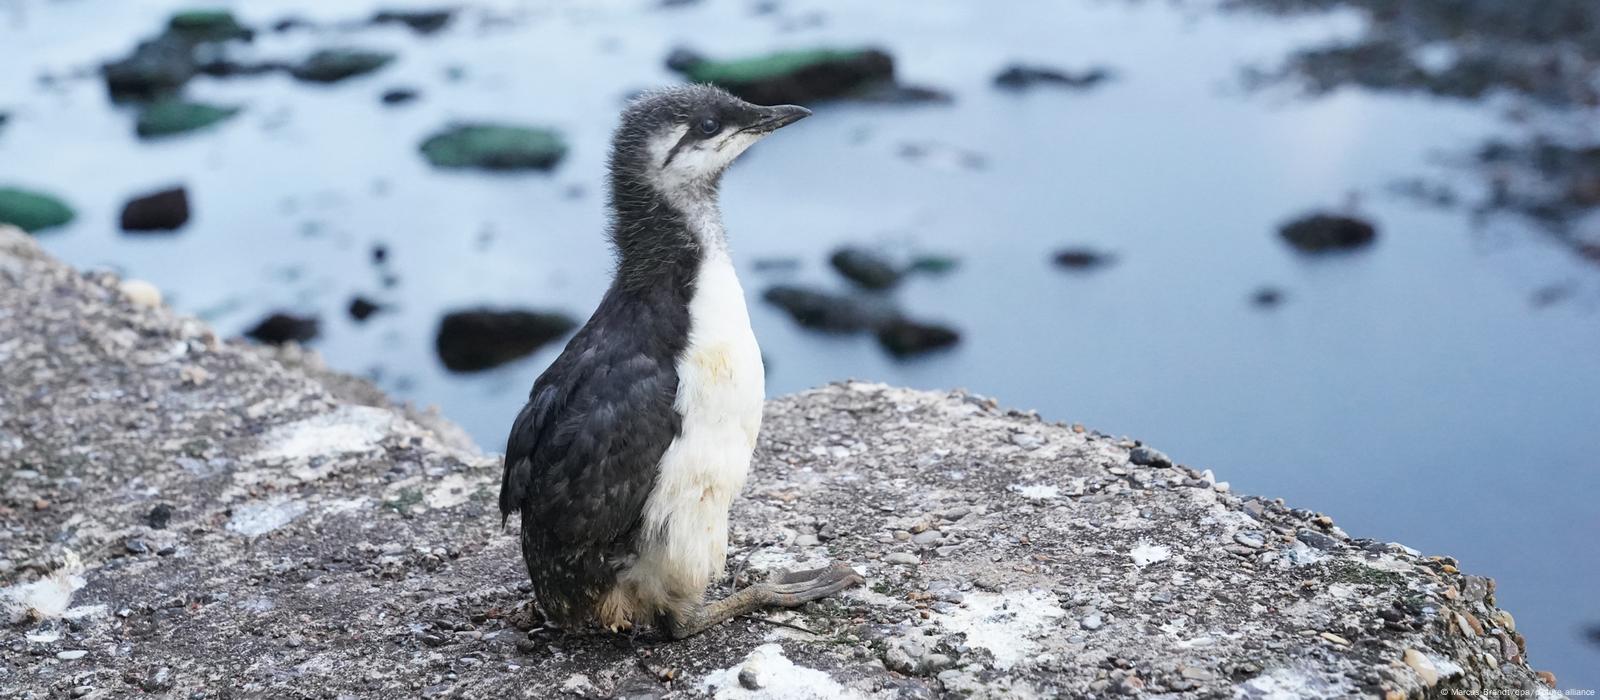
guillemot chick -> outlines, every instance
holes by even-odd
[[[704,591],[725,569],[730,504],[744,484],[762,418],[764,379],[762,360],[728,248],[716,199],[723,170],[751,144],[811,113],[798,106],[755,106],[714,87],[695,85],[648,93],[629,104],[615,133],[610,156],[610,238],[618,258],[614,279],[593,315],[535,384],[509,435],[499,503],[503,519],[520,512],[522,553],[538,600],[552,621],[569,628],[596,621],[615,632],[645,622],[676,638],[687,637],[733,617],[767,606],[793,607],[861,583],[863,578],[845,563],[782,575],[707,604]]]

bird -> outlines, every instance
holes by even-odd
[[[617,262],[612,280],[594,313],[535,382],[508,435],[499,503],[503,528],[512,515],[520,515],[520,547],[536,600],[553,626],[570,629],[596,624],[615,633],[650,624],[674,640],[690,637],[734,617],[772,606],[794,607],[865,582],[849,564],[835,561],[815,570],[781,573],[709,603],[704,593],[725,571],[730,506],[746,480],[761,423],[765,389],[763,362],[730,253],[717,199],[724,170],[751,145],[812,112],[795,105],[756,106],[714,86],[695,84],[649,91],[629,102],[613,135],[608,164],[610,221],[607,233]]]

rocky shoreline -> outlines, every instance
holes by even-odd
[[[685,642],[552,631],[532,612],[512,533],[500,529],[492,502],[500,467],[441,419],[396,405],[362,380],[328,372],[309,354],[221,340],[203,324],[163,308],[145,286],[68,269],[15,229],[0,229],[0,582],[0,697],[108,697],[143,692],[195,697],[523,696],[632,697],[955,697],[1163,695],[1167,697],[1429,697],[1496,692],[1559,697],[1527,663],[1513,617],[1495,605],[1494,582],[1398,544],[1350,538],[1326,515],[1243,494],[1142,444],[1000,408],[992,399],[859,383],[838,384],[771,401],[750,485],[735,508],[728,587],[829,557],[851,561],[869,584],[837,599],[732,623]]]

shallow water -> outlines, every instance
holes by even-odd
[[[379,74],[331,86],[303,86],[281,76],[192,82],[191,97],[247,106],[244,115],[210,132],[152,144],[133,139],[131,113],[111,107],[98,80],[69,74],[124,52],[184,1],[0,0],[0,43],[17,66],[1,73],[0,180],[60,193],[80,210],[76,223],[40,237],[52,251],[78,266],[111,267],[158,284],[174,304],[236,333],[275,308],[320,313],[325,333],[315,345],[337,369],[372,374],[396,395],[440,408],[496,450],[527,389],[558,348],[482,375],[449,375],[432,356],[432,333],[441,312],[482,303],[588,312],[604,289],[610,265],[603,239],[602,155],[619,104],[634,89],[676,81],[661,59],[679,44],[721,55],[821,44],[879,44],[894,53],[903,80],[951,90],[953,106],[824,105],[814,117],[758,146],[724,181],[724,209],[776,395],[848,376],[930,388],[965,387],[1053,418],[1138,437],[1249,492],[1275,496],[1331,514],[1346,531],[1458,557],[1466,570],[1498,579],[1500,603],[1515,614],[1535,667],[1554,670],[1565,688],[1600,688],[1600,648],[1584,642],[1584,626],[1600,623],[1599,575],[1600,411],[1600,273],[1525,221],[1501,216],[1475,227],[1467,214],[1387,194],[1394,180],[1422,175],[1473,193],[1483,183],[1447,161],[1508,130],[1503,105],[1343,91],[1310,101],[1287,89],[1241,90],[1241,67],[1274,62],[1299,45],[1357,31],[1355,15],[1287,20],[1116,2],[1027,2],[1000,13],[981,2],[783,3],[776,16],[756,16],[747,3],[715,1],[661,11],[648,2],[513,2],[476,6],[440,35],[419,38],[399,28],[263,36],[253,51],[290,57],[327,44],[396,48],[401,59]],[[758,299],[767,283],[798,280],[843,288],[824,262],[827,250],[851,242],[958,255],[962,266],[945,277],[915,277],[893,295],[911,313],[960,327],[965,339],[956,350],[904,363],[887,358],[871,339],[815,336]],[[430,131],[456,118],[520,121],[562,128],[574,148],[550,176],[432,172],[414,150]],[[1361,253],[1308,261],[1276,240],[1277,223],[1312,208],[1340,208],[1352,194],[1381,231],[1377,246]],[[179,235],[132,238],[116,232],[116,215],[127,196],[181,181],[188,184],[197,214]],[[1092,91],[998,92],[990,78],[1013,59],[1078,68],[1104,62],[1118,78]],[[289,13],[335,21],[368,15],[373,2],[234,2],[246,24],[266,24]],[[1051,251],[1080,243],[1117,253],[1115,266],[1077,275],[1051,267]],[[356,292],[396,307],[360,325],[343,313]],[[399,109],[380,106],[377,94],[401,83],[422,89],[422,100]],[[385,290],[368,250],[385,242],[400,284]],[[804,263],[794,274],[756,273],[752,260],[794,256]],[[1281,308],[1258,310],[1247,299],[1262,284],[1286,290]],[[1541,307],[1530,300],[1552,284],[1570,290],[1565,302]],[[897,155],[903,143],[942,145],[920,163]],[[985,166],[970,170],[942,152],[978,152]]]

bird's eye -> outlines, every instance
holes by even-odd
[[[713,117],[705,117],[698,122],[697,127],[701,134],[708,137],[713,135],[720,131],[722,125],[720,121]]]

